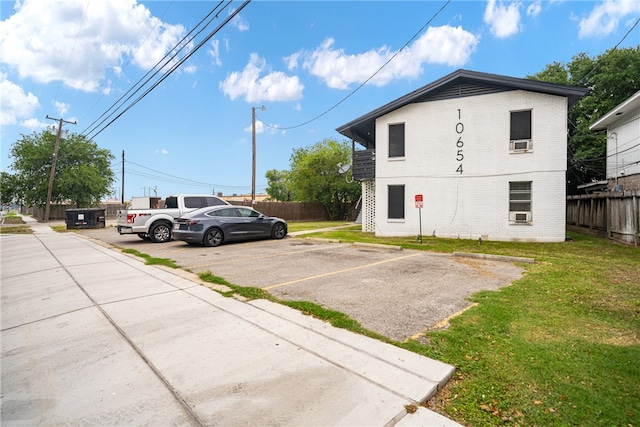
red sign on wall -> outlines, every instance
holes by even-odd
[[[415,197],[415,207],[418,208],[423,208],[423,195],[421,194],[416,194]]]

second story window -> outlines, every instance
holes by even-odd
[[[389,158],[400,157],[405,157],[405,128],[404,123],[401,124],[393,124],[389,125]]]
[[[525,152],[532,149],[532,137],[531,114],[531,110],[526,110],[522,111],[512,111],[510,114],[510,150],[513,152]]]

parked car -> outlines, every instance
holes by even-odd
[[[167,197],[161,204],[158,198],[144,197],[133,197],[131,210],[118,210],[116,228],[120,235],[127,234],[137,234],[142,240],[150,240],[155,243],[161,243],[168,242],[172,237],[172,230],[175,218],[200,208],[221,205],[231,206],[227,201],[212,195],[195,195],[188,194]]]
[[[267,216],[249,207],[237,206],[217,206],[198,209],[176,219],[174,223],[173,235],[174,239],[196,244],[202,244],[215,247],[225,242],[263,238],[283,239],[289,230],[286,221],[280,218]]]

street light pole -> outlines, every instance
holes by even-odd
[[[252,179],[251,202],[251,207],[254,207],[256,200],[255,182],[256,178],[256,131],[255,127],[256,119],[255,110],[256,112],[256,107],[252,107]],[[266,111],[266,108],[263,106],[259,108],[263,111]]]

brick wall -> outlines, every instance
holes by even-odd
[[[565,210],[566,130],[567,102],[565,98],[522,91],[510,91],[500,93],[407,105],[378,119],[376,126],[376,234],[391,236],[410,236],[419,234],[419,211],[415,208],[414,195],[423,194],[425,207],[421,210],[423,235],[477,239],[537,241],[563,241],[565,237]],[[532,223],[515,225],[509,221],[509,181],[532,181]],[[532,109],[532,151],[527,153],[510,153],[509,146],[510,111]],[[388,158],[388,124],[405,123],[405,157],[398,159]],[[401,220],[388,219],[388,185],[405,185],[405,218]],[[462,150],[463,160],[459,161],[458,150]],[[457,142],[460,137],[463,143],[461,148]],[[463,173],[456,172],[461,164]]]

